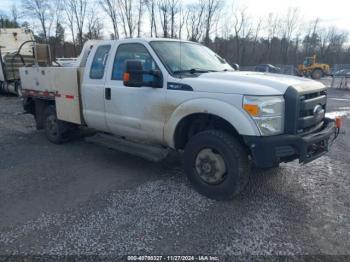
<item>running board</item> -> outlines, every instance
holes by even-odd
[[[141,144],[129,141],[121,138],[106,134],[101,133],[97,133],[96,135],[85,138],[85,141],[91,143],[103,146],[123,152],[138,156],[151,161],[155,162],[159,162],[168,156],[169,150],[161,147],[153,146],[145,144]]]

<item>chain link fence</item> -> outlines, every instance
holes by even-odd
[[[332,88],[343,89],[350,89],[350,64],[335,64],[331,69],[331,76],[325,77],[320,80],[323,83],[328,87]],[[296,75],[297,69],[297,67],[293,65],[276,65],[276,67],[280,68],[280,72],[281,74],[292,75]],[[239,69],[242,71],[256,71],[256,66],[243,66]]]
[[[293,65],[277,65],[275,66],[281,69],[280,74],[293,75],[297,74],[296,73],[296,67]],[[256,66],[241,66],[240,69],[242,71],[256,71]],[[268,72],[267,70],[266,72]]]
[[[331,88],[342,89],[350,89],[350,64],[335,64],[332,69],[332,80],[330,86]]]

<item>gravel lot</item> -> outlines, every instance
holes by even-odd
[[[254,170],[247,188],[239,197],[229,202],[216,202],[201,196],[192,189],[183,173],[180,159],[173,156],[158,164],[133,156],[90,144],[81,139],[59,146],[48,143],[42,131],[36,131],[32,115],[23,115],[20,100],[9,96],[0,96],[0,255],[18,254],[51,255],[77,254],[82,255],[167,254],[266,255],[303,255],[307,254],[350,255],[350,91],[329,91],[328,111],[333,115],[344,115],[344,129],[329,154],[305,166],[301,166],[296,162],[281,165],[279,169],[271,171]]]

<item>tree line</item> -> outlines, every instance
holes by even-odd
[[[348,32],[340,30],[333,26],[324,27],[317,17],[311,21],[304,21],[299,8],[287,8],[285,14],[278,14],[270,13],[263,17],[253,17],[254,12],[229,1],[223,0],[195,0],[186,4],[181,0],[34,0],[23,0],[19,6],[13,5],[8,14],[0,13],[0,27],[16,27],[23,26],[33,30],[37,41],[50,44],[54,57],[69,57],[78,55],[85,41],[92,39],[108,38],[113,39],[139,37],[160,37],[184,39],[202,43],[214,50],[231,63],[237,63],[241,65],[254,65],[263,63],[280,64],[296,64],[301,63],[305,56],[316,54],[319,61],[331,64],[350,64],[350,48],[348,44]]]

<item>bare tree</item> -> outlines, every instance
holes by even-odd
[[[142,20],[144,8],[143,6],[145,5],[145,1],[143,0],[139,0],[138,4],[138,8],[137,23],[137,37],[140,37],[141,35]]]
[[[280,23],[281,25],[281,20],[278,15],[272,14],[274,13],[269,13],[268,16],[265,27],[266,32],[267,30],[268,35],[266,40],[267,44],[267,48],[265,58],[267,61],[271,61],[272,53],[272,45],[273,41],[278,34]]]
[[[299,9],[297,8],[288,8],[287,15],[284,21],[284,23],[282,23],[282,32],[281,51],[283,59],[283,62],[286,63],[288,62],[288,54],[290,42],[292,38],[293,34],[297,28],[299,19]]]
[[[54,6],[52,5],[52,1],[48,0],[22,0],[22,5],[24,10],[27,15],[28,16],[37,19],[40,23],[42,31],[42,34],[45,42],[48,42],[48,38],[50,34],[51,27],[54,20]]]
[[[177,16],[180,10],[180,4],[179,0],[171,0],[169,1],[170,17],[170,37],[172,38],[176,37],[175,29],[176,25],[176,22]]]
[[[240,39],[239,43],[240,45],[241,50],[240,63],[245,64],[247,60],[248,61],[247,57],[248,57],[247,53],[247,49],[249,48],[251,40],[253,29],[250,18],[249,19],[248,15],[245,15],[245,18],[243,22],[242,27]]]
[[[213,24],[213,20],[215,16],[218,12],[220,8],[221,0],[208,0],[206,1],[205,2],[205,31],[204,42],[207,46],[208,45],[210,41],[210,37],[211,29]]]
[[[262,25],[262,18],[260,17],[257,21],[255,28],[254,36],[253,40],[252,57],[255,57],[256,49],[258,42],[258,40],[260,33]]]
[[[80,48],[82,48],[83,44],[83,34],[84,26],[86,18],[86,13],[88,4],[88,0],[67,0],[68,7],[72,13],[75,21],[75,25],[77,30],[77,34]]]
[[[74,11],[70,6],[69,1],[71,0],[65,0],[64,3],[64,11],[66,19],[66,23],[71,33],[73,48],[73,55],[75,56],[77,55],[76,44],[75,25],[75,16]]]
[[[132,0],[118,0],[119,14],[123,27],[125,36],[128,37],[133,37],[135,29],[136,28],[133,10],[134,6],[134,1]]]
[[[150,30],[150,37],[158,36],[157,35],[157,31],[156,20],[155,13],[156,5],[155,1],[151,0],[144,0],[145,6],[147,7],[148,15]]]
[[[179,15],[178,36],[179,39],[182,39],[183,28],[184,28],[187,18],[187,14],[184,9],[182,5],[180,5]]]
[[[12,4],[11,9],[11,18],[13,22],[17,25],[18,25],[18,21],[20,14],[19,16],[19,12],[16,4],[14,4],[16,3]]]
[[[149,15],[150,25],[150,36],[153,37],[153,36],[157,37],[157,31],[156,14],[156,2],[153,0],[145,0],[145,4],[147,7]]]
[[[117,1],[119,0],[99,0],[100,5],[104,11],[109,17],[112,23],[113,29],[113,39],[119,39],[118,19],[118,12]]]
[[[97,17],[95,14],[96,7],[93,6],[88,10],[87,15],[87,32],[84,36],[84,39],[90,40],[91,39],[102,39],[102,32],[103,24],[98,15]]]
[[[50,42],[53,47],[52,52],[53,57],[56,57],[57,46],[60,44],[60,41],[64,41],[64,29],[62,26],[61,21],[62,19],[63,5],[62,1],[58,0],[51,0],[54,6],[55,6],[54,10],[55,14],[54,13],[55,20],[54,24],[55,30],[54,36],[52,37],[50,37]]]
[[[310,23],[310,25],[307,30],[303,43],[304,45],[305,55],[310,55],[314,53],[315,52],[320,40],[319,37],[320,37],[319,30],[319,18],[316,18],[315,20]],[[323,35],[326,40],[328,36],[325,34],[323,34]]]
[[[50,44],[54,53],[61,54],[65,47],[71,48],[72,41],[74,49],[74,55],[77,55],[76,47],[81,47],[86,39],[98,39],[102,38],[103,29],[102,18],[96,15],[97,7],[90,3],[97,3],[111,21],[113,28],[112,38],[117,39],[122,36],[129,37],[141,36],[183,38],[198,42],[202,41],[232,63],[239,63],[243,65],[253,65],[259,63],[270,63],[274,64],[287,63],[297,64],[301,62],[301,58],[307,55],[317,54],[322,63],[350,63],[350,49],[346,45],[348,38],[348,34],[334,27],[321,27],[318,19],[303,22],[304,28],[301,26],[299,10],[295,8],[287,9],[285,15],[271,14],[265,19],[250,17],[247,9],[234,7],[222,9],[224,3],[230,0],[191,0],[190,4],[184,5],[182,0],[21,0],[23,5],[24,13],[30,19],[26,24],[33,23],[31,28],[38,28],[35,32],[39,38]],[[0,25],[4,27],[14,27],[18,22],[20,13],[14,5],[9,16],[0,14]],[[72,36],[65,40],[65,32],[69,32]],[[60,4],[64,2],[61,13]],[[36,26],[37,21],[40,22],[40,26]]]
[[[318,34],[319,35],[320,45],[320,55],[322,59],[325,58],[325,53],[328,46],[329,40],[329,31],[325,28],[321,28]]]
[[[170,0],[158,0],[157,5],[159,13],[161,26],[163,33],[163,37],[167,37],[169,36],[170,10]]]
[[[198,42],[202,37],[203,31],[204,21],[205,3],[202,1],[198,1],[198,2],[187,6],[186,18],[186,22],[187,34],[189,40]]]
[[[327,39],[328,37],[328,43],[327,47],[325,51],[325,58],[333,63],[337,60],[341,60],[343,48],[348,38],[348,32],[338,30],[336,27],[332,26],[328,29]]]
[[[247,19],[247,15],[245,7],[244,9],[236,10],[233,11],[233,28],[235,36],[236,48],[236,58],[239,63],[241,63],[241,40],[242,32],[244,32],[244,28],[246,27]]]

